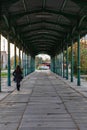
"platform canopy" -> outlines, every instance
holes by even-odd
[[[20,46],[22,50],[22,48],[28,53],[35,56],[36,55],[41,53],[45,53],[51,55],[49,56],[54,56],[61,51],[63,47],[66,47],[66,44],[70,45],[71,43],[72,38],[74,42],[76,39],[77,41],[78,34],[79,32],[81,37],[85,35],[87,32],[87,0],[1,0],[0,3],[1,12],[0,23],[0,31],[5,37],[10,36],[10,40],[12,43],[16,43],[18,47]]]

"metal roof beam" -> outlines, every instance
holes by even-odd
[[[42,12],[45,13],[50,13],[48,14],[52,13],[51,14],[61,15],[65,17],[70,20],[70,19],[77,18],[79,16],[73,13],[66,12],[58,10],[44,9],[44,12],[43,9],[39,9],[41,10],[36,10],[24,12],[19,12],[21,13],[18,12],[14,14],[10,14],[11,17],[17,18],[17,19],[25,16],[26,15],[34,14],[34,12],[37,16],[37,13],[42,13]],[[44,14],[42,14],[42,15],[43,15]]]
[[[61,31],[63,30],[53,29],[49,28],[45,27],[46,28],[42,27],[44,28],[38,27],[40,28],[28,30],[20,32],[22,33],[20,34],[24,34],[32,32],[41,30],[42,31],[44,32],[45,30],[48,31],[53,31],[57,33],[62,33],[63,34],[67,32],[63,32],[68,30]]]
[[[71,25],[63,23],[56,22],[43,20],[42,20],[35,22],[27,23],[20,25],[17,26],[17,28],[22,28],[26,27],[30,25],[31,26],[32,24],[32,26],[36,24],[42,24],[40,23],[49,24],[56,25],[61,27],[62,28],[66,28],[70,26],[71,26]]]
[[[24,34],[22,35],[23,39],[28,38],[32,38],[36,36],[46,36],[53,37],[59,39],[63,38],[62,37],[54,34],[49,33],[45,34],[43,33],[41,34],[34,34],[25,36]]]

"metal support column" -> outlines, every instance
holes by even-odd
[[[11,69],[10,71],[11,68],[10,63],[10,44],[9,37],[9,33],[7,37],[8,43],[8,86],[11,86],[11,78],[10,73]]]
[[[63,79],[65,77],[65,73],[64,72],[65,72],[64,65],[64,49],[63,47]]]
[[[26,54],[24,52],[24,74],[26,77]]]
[[[27,57],[27,53],[26,55],[26,76],[28,73],[28,69],[27,66],[28,68],[27,63],[28,65]]]
[[[0,93],[1,91],[1,33],[0,35]]]
[[[22,57],[21,62],[22,60],[21,64],[22,70],[23,68],[23,47],[22,49]]]
[[[55,74],[55,57],[53,57],[53,71]]]
[[[68,79],[68,44],[67,42],[66,54],[66,79]]]
[[[14,45],[14,69],[15,69],[17,64],[16,61],[16,42]]]
[[[73,82],[73,55],[74,57],[73,48],[73,40],[71,43],[71,82]]]
[[[23,61],[22,65],[23,69],[23,76],[25,76],[25,58],[24,60],[25,55],[23,51]]]
[[[80,86],[80,34],[78,34],[78,38],[77,51],[77,62],[78,60],[77,65],[77,85]]]
[[[61,70],[60,75],[61,77],[62,75],[62,52],[60,55],[60,72]]]
[[[21,57],[20,50],[20,46],[19,49],[19,64],[21,68]]]

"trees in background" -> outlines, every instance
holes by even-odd
[[[80,47],[80,61],[81,73],[83,74],[87,74],[87,46],[86,42],[82,42],[81,40]],[[74,60],[73,59],[74,67],[74,73],[78,72],[77,71],[77,43],[73,44],[73,58]],[[69,63],[71,63],[71,47],[68,48],[69,59]]]

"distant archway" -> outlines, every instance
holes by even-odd
[[[35,61],[35,66],[36,70],[46,70],[50,69],[51,59],[51,58],[49,55],[45,54],[38,54],[37,56],[36,54]]]

